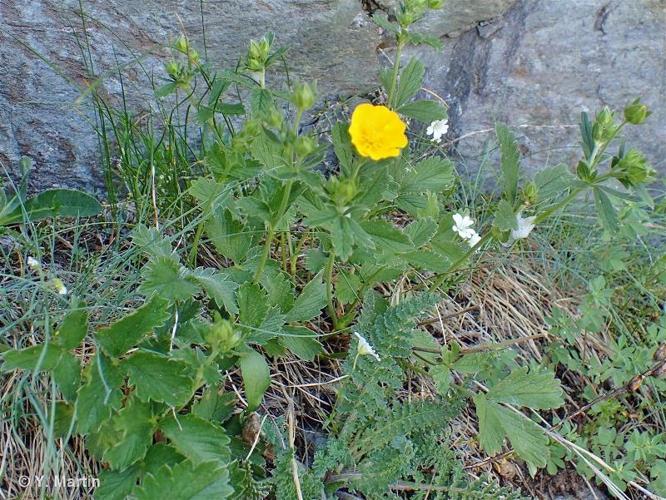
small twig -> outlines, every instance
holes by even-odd
[[[303,499],[300,481],[298,473],[298,465],[296,459],[294,441],[295,443],[295,429],[294,414],[293,401],[289,398],[288,415],[288,433],[289,445],[292,451],[292,456],[291,463],[292,475],[298,500],[303,500]]]

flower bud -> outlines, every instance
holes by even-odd
[[[235,331],[232,324],[228,320],[220,319],[211,325],[205,335],[205,340],[214,348],[223,353],[230,351],[240,343],[241,337],[239,333]]]
[[[304,111],[310,109],[314,105],[315,101],[315,96],[316,92],[314,86],[307,83],[300,83],[296,85],[292,98],[292,101],[299,111]]]
[[[296,138],[295,145],[295,151],[298,157],[304,158],[314,152],[317,146],[315,139],[309,136],[300,136]]]
[[[444,1],[445,0],[429,0],[428,3],[428,8],[433,9],[439,9],[443,7]]]
[[[643,154],[639,151],[635,149],[631,149],[621,158],[615,157],[611,164],[611,172],[625,187],[636,186],[650,181],[655,176],[655,170],[651,167]]]
[[[535,182],[531,181],[524,187],[523,191],[523,195],[526,205],[532,205],[536,204],[538,197],[538,187]]]
[[[175,61],[170,61],[165,64],[165,70],[169,76],[170,76],[175,79],[179,76],[181,70],[180,69],[180,65]]]
[[[178,51],[184,54],[188,54],[188,47],[189,45],[187,39],[184,35],[181,35],[177,40],[174,45],[174,48]]]
[[[246,58],[246,67],[251,71],[255,71],[259,72],[266,69],[266,64],[269,58],[270,52],[270,41],[265,37],[260,40],[251,40]]]
[[[624,109],[624,114],[625,120],[629,123],[636,125],[642,124],[647,118],[651,113],[646,105],[641,103],[640,99],[636,99]]]
[[[596,116],[592,131],[594,141],[602,144],[610,141],[614,136],[618,128],[614,120],[614,114],[606,105]]]

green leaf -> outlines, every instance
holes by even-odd
[[[508,231],[518,229],[517,219],[512,206],[507,200],[503,199],[498,203],[493,224],[501,231]]]
[[[353,251],[354,243],[354,236],[352,231],[350,220],[345,217],[341,216],[333,220],[330,227],[331,238],[331,242],[337,256],[344,262],[350,257]]]
[[[337,122],[333,127],[332,132],[332,138],[334,150],[341,168],[342,172],[351,172],[351,169],[354,156],[350,137],[348,132],[349,124],[341,122]]]
[[[414,249],[414,247],[408,236],[390,223],[385,221],[377,220],[360,223],[363,229],[373,240],[378,248],[398,253],[403,252],[407,252]]]
[[[45,191],[26,201],[23,207],[19,206],[12,213],[5,215],[2,221],[4,225],[23,221],[23,210],[25,210],[30,220],[34,221],[45,218],[58,216],[67,217],[83,217],[96,215],[101,212],[102,208],[99,202],[92,196],[81,191],[68,189],[53,189]]]
[[[215,108],[215,111],[224,115],[230,116],[233,115],[244,115],[246,111],[243,105],[239,103],[218,103]]]
[[[144,337],[163,325],[169,319],[168,302],[159,296],[154,296],[151,300],[135,311],[109,326],[101,329],[95,335],[96,339],[106,353],[112,356],[119,356],[125,353],[132,347],[139,343]]]
[[[421,89],[422,84],[425,73],[425,66],[417,58],[412,58],[405,67],[401,71],[399,80],[395,94],[394,103],[395,107],[399,108],[403,105]]]
[[[148,255],[156,257],[178,258],[174,256],[171,244],[156,228],[148,228],[142,224],[137,224],[132,231],[132,243]]]
[[[549,409],[561,407],[564,402],[562,389],[559,381],[555,379],[554,374],[545,370],[528,372],[527,366],[514,370],[506,377],[493,386],[486,395],[487,400],[509,404],[521,407],[528,407],[534,409]]]
[[[155,90],[155,96],[158,98],[166,97],[176,91],[178,85],[174,82],[170,82],[161,86]]]
[[[79,360],[72,354],[65,352],[61,357],[56,367],[52,370],[53,378],[61,391],[65,400],[73,402],[76,400],[76,392],[80,384],[80,380],[81,366]]]
[[[534,181],[538,190],[538,201],[542,202],[563,194],[571,187],[576,178],[571,172],[567,165],[562,164],[540,170],[535,176]]]
[[[56,367],[62,356],[67,352],[60,347],[53,345],[42,344],[33,346],[20,350],[10,350],[2,353],[3,364],[0,367],[1,372],[8,372],[17,369],[50,371]]]
[[[68,312],[59,328],[56,331],[52,339],[53,343],[67,349],[73,349],[78,347],[87,334],[88,324],[88,314],[86,310],[75,306]]]
[[[318,274],[304,287],[301,293],[295,301],[293,306],[286,314],[285,320],[288,322],[307,321],[319,315],[320,312],[326,305],[327,300],[326,295],[326,287],[322,280],[321,274]]]
[[[227,210],[221,210],[216,212],[207,222],[205,226],[206,233],[218,252],[224,257],[232,260],[237,264],[244,260],[253,243],[254,235],[250,232],[244,232],[246,226],[232,218],[231,213]]]
[[[399,108],[399,113],[405,116],[415,119],[424,123],[430,123],[437,120],[442,120],[447,118],[447,113],[444,107],[434,100],[417,100],[406,104]]]
[[[441,192],[449,189],[453,186],[455,179],[453,165],[449,160],[437,157],[431,157],[418,163],[413,167],[413,171],[406,174],[402,180],[400,188],[402,193],[423,193],[424,191]]]
[[[102,422],[109,418],[112,412],[120,407],[123,395],[120,389],[123,379],[118,369],[99,351],[94,359],[83,371],[83,384],[79,387],[76,405],[77,421],[77,429],[80,434],[87,434],[98,429]]]
[[[419,218],[405,227],[404,232],[411,240],[416,248],[420,247],[428,243],[437,232],[438,226],[433,218]]]
[[[154,500],[158,499],[179,500],[199,500],[222,499],[227,498],[233,493],[233,489],[229,486],[229,473],[226,467],[221,466],[215,462],[208,462],[195,465],[188,459],[172,467],[166,465],[162,467],[154,474],[147,474],[141,487],[136,490],[134,495],[137,500]]]
[[[147,296],[155,294],[161,297],[172,301],[181,300],[187,300],[199,292],[199,287],[191,281],[189,271],[182,265],[172,258],[157,257],[149,262],[142,272],[144,281],[139,288],[139,292]]]
[[[207,214],[218,209],[226,204],[229,198],[231,190],[228,183],[221,183],[205,177],[200,177],[192,182],[188,191],[202,206],[205,213]]]
[[[100,486],[95,489],[94,496],[95,500],[124,500],[129,497],[137,482],[141,474],[141,469],[139,465],[134,465],[122,471],[101,470],[99,474]]]
[[[224,429],[194,415],[180,415],[166,420],[160,424],[160,428],[179,452],[196,464],[209,461],[216,461],[222,465],[227,464],[230,458],[229,439]]]
[[[239,321],[242,326],[259,327],[264,321],[268,312],[268,301],[265,293],[255,284],[250,282],[246,282],[238,289]]]
[[[617,213],[609,197],[601,190],[595,187],[593,190],[595,199],[595,205],[603,226],[606,229],[612,232],[617,232],[619,228],[619,222]]]
[[[242,354],[239,361],[248,406],[247,411],[254,411],[260,404],[265,392],[270,385],[271,380],[269,368],[264,356],[253,350],[247,352]]]
[[[499,123],[496,126],[496,134],[499,142],[501,161],[501,168],[505,198],[513,205],[516,198],[518,184],[520,155],[515,136],[506,125]]]
[[[479,444],[488,454],[493,455],[500,451],[505,437],[505,432],[502,426],[499,413],[500,406],[493,402],[489,402],[483,394],[478,394],[473,397],[476,409],[476,413],[479,421]]]
[[[170,359],[164,355],[142,351],[138,351],[122,362],[121,366],[126,370],[131,384],[135,386],[137,396],[143,401],[153,400],[163,402],[170,406],[179,407],[187,403],[193,394],[194,384],[190,376],[190,368],[188,364],[182,361]]]
[[[104,450],[103,459],[111,465],[112,469],[123,470],[142,459],[152,444],[155,425],[149,403],[140,402],[135,398],[131,398],[126,406],[115,415],[109,425],[107,438],[114,443],[110,447]]]
[[[192,277],[206,292],[217,303],[218,307],[224,307],[230,314],[236,314],[239,312],[235,297],[235,292],[239,285],[232,281],[224,274],[211,268],[204,268],[200,267],[191,272]]]
[[[316,333],[309,329],[304,327],[285,327],[284,330],[285,335],[280,337],[280,343],[301,359],[312,362],[320,354],[324,352],[323,348],[317,339]]]
[[[387,16],[384,12],[376,11],[371,17],[372,21],[376,24],[383,29],[395,34],[400,33],[400,28],[398,24],[389,21]]]

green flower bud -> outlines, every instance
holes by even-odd
[[[246,58],[246,66],[250,71],[259,72],[265,70],[267,61],[268,61],[270,53],[270,41],[265,37],[260,40],[251,40]]]
[[[631,149],[621,158],[618,157],[614,158],[611,164],[611,173],[626,187],[635,186],[646,183],[653,179],[655,175],[655,171],[650,165],[644,155],[639,151],[635,149]]]
[[[284,118],[282,114],[274,107],[268,114],[266,118],[267,123],[270,127],[278,129],[282,126]]]
[[[177,79],[181,71],[180,66],[176,61],[170,61],[165,64],[165,70],[172,78]]]
[[[428,3],[428,8],[433,9],[439,9],[443,7],[444,1],[445,0],[429,0]]]
[[[181,35],[177,40],[174,45],[174,48],[178,51],[184,54],[187,54],[189,45],[187,38],[183,35]]]
[[[534,182],[530,182],[523,188],[523,196],[525,203],[529,205],[533,205],[537,202],[538,196],[538,186]]]
[[[229,352],[239,344],[241,340],[241,336],[238,332],[234,330],[233,325],[228,320],[220,319],[212,324],[204,335],[207,342],[215,349],[222,353]]]
[[[615,123],[613,112],[608,107],[604,107],[596,116],[592,131],[593,139],[598,143],[605,143],[613,139],[618,127]]]
[[[307,83],[300,83],[296,85],[292,98],[292,101],[297,108],[301,111],[304,111],[309,109],[314,105],[316,92],[315,86]]]
[[[328,188],[332,198],[339,207],[346,207],[349,203],[358,193],[359,189],[357,180],[349,178],[350,179],[341,179],[338,177],[330,177]]]
[[[188,54],[188,59],[190,64],[194,66],[198,65],[200,61],[200,57],[198,52],[196,50],[192,49],[191,49]]]
[[[298,157],[304,158],[314,152],[317,146],[317,143],[315,139],[309,136],[300,136],[296,138],[295,145],[295,151]]]
[[[641,103],[640,99],[636,99],[624,109],[624,114],[625,120],[629,123],[636,125],[642,124],[647,118],[651,113],[646,105]]]

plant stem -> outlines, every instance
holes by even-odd
[[[389,107],[393,107],[395,99],[395,93],[398,77],[400,66],[400,61],[402,53],[403,42],[398,41],[397,45],[396,52],[391,83],[391,87],[389,90],[388,101]]]
[[[192,247],[189,256],[188,261],[191,266],[195,266],[198,253],[198,245],[204,229],[205,225],[205,221],[201,221],[198,226],[192,243]]]
[[[325,270],[326,274],[326,283],[327,305],[327,309],[328,313],[332,320],[334,329],[337,329],[338,321],[337,315],[333,301],[333,270],[335,259],[335,253],[331,249]]]

